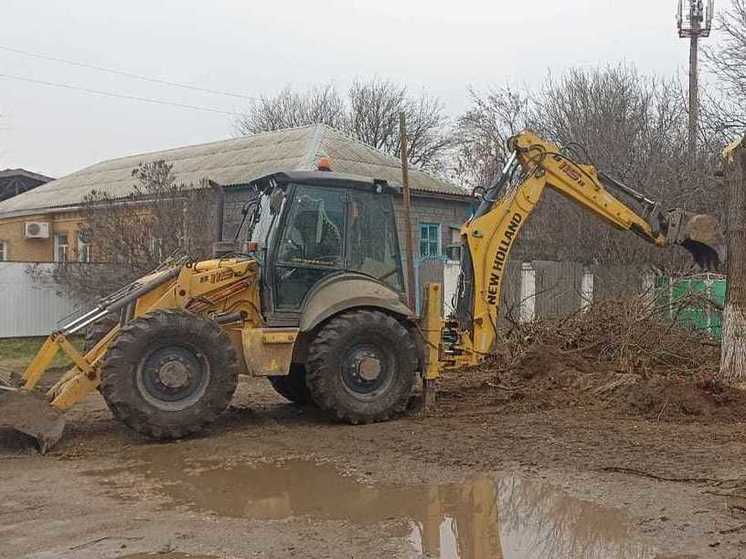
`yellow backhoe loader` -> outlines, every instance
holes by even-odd
[[[559,147],[526,130],[510,140],[510,158],[493,184],[484,190],[478,209],[461,229],[464,251],[455,314],[443,320],[440,285],[428,284],[421,317],[404,304],[404,280],[392,197],[399,188],[378,180],[323,171],[276,173],[253,182],[255,191],[244,210],[242,241],[220,243],[219,255],[210,261],[173,261],[109,296],[50,335],[17,384],[3,386],[0,423],[36,437],[43,452],[62,435],[62,414],[98,388],[114,416],[138,432],[156,438],[179,438],[196,432],[215,419],[230,403],[240,373],[267,377],[279,393],[296,402],[314,403],[336,419],[355,424],[386,420],[405,411],[419,374],[427,386],[444,368],[474,366],[495,350],[500,295],[511,245],[547,187],[557,191],[618,229],[628,230],[659,247],[677,244],[689,249],[703,269],[717,267],[723,248],[716,221],[706,215],[693,216],[681,210],[662,211],[657,203],[589,165],[580,164]],[[59,350],[74,364],[44,395],[37,387],[40,380]],[[94,333],[83,353],[70,344],[70,336],[87,329]]]

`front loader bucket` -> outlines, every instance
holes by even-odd
[[[27,435],[35,439],[42,454],[55,445],[62,436],[65,423],[62,413],[50,405],[42,395],[19,389],[10,389],[0,386],[0,429],[10,429]]]
[[[725,260],[726,255],[725,242],[719,220],[710,214],[694,214],[678,210],[670,213],[672,227],[669,231],[669,238],[671,242],[680,245],[690,252],[696,263],[705,271],[718,271]]]

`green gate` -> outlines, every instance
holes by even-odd
[[[660,305],[666,309],[667,318],[676,322],[680,326],[708,332],[712,337],[720,339],[721,331],[722,309],[724,305],[726,289],[726,282],[725,275],[707,273],[676,278],[666,276],[657,277],[655,283],[656,299]]]

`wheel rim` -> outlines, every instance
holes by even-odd
[[[369,344],[360,344],[352,347],[342,358],[342,379],[346,388],[358,397],[368,397],[381,390],[385,390],[392,381],[394,367],[388,354],[379,347]]]
[[[183,345],[167,345],[150,350],[141,361],[136,373],[137,387],[142,397],[152,405],[162,410],[173,411],[183,410],[198,402],[204,394],[210,379],[210,370],[208,361],[203,354]]]

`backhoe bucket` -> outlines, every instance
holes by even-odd
[[[678,244],[689,251],[697,264],[705,271],[718,271],[725,260],[726,255],[725,242],[719,220],[710,214],[694,214],[680,210],[674,210],[669,215],[669,229],[668,238],[671,243]]]
[[[0,429],[10,429],[27,435],[35,439],[42,454],[56,444],[62,436],[65,424],[62,413],[50,405],[42,395],[19,389],[7,388],[0,385]]]

